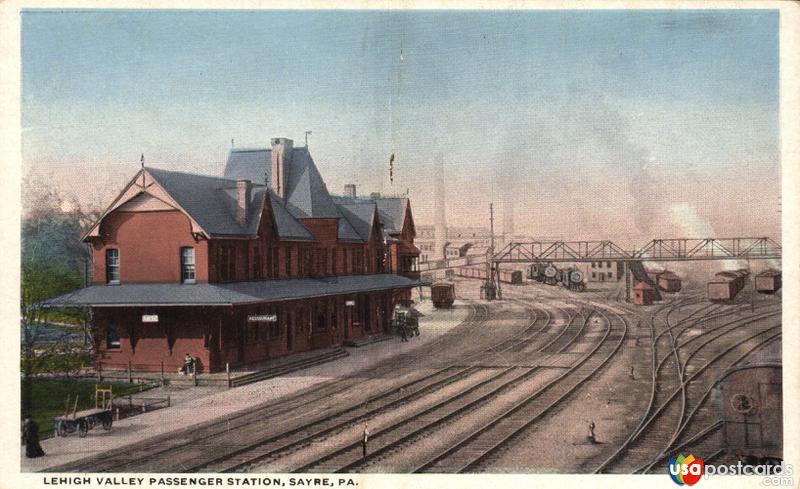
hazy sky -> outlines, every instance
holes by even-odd
[[[26,174],[105,207],[137,169],[141,152],[150,166],[220,174],[233,137],[237,147],[265,146],[271,137],[287,136],[302,144],[304,130],[312,130],[309,147],[332,192],[340,192],[344,183],[356,182],[362,192],[410,193],[417,223],[430,222],[433,216],[432,175],[436,155],[442,153],[446,175],[447,213],[450,224],[486,224],[488,202],[514,197],[516,230],[543,236],[614,239],[623,235],[639,241],[697,233],[779,235],[778,11],[519,11],[515,12],[201,11],[28,11],[23,12],[23,157]],[[394,186],[388,181],[388,155],[396,153]]]

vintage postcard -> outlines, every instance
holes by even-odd
[[[4,289],[4,414],[6,443],[0,487],[436,487],[555,486],[560,484],[737,487],[798,486],[798,251],[797,54],[800,10],[796,3],[447,4],[253,5],[218,4],[3,4],[4,141],[4,248],[8,282]]]

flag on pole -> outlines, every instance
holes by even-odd
[[[393,166],[395,158],[395,156],[394,152],[392,152],[389,159],[389,169],[390,183],[393,183]]]

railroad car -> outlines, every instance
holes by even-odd
[[[486,271],[485,267],[457,267],[456,275],[463,277],[480,279],[485,280],[486,278]],[[521,284],[523,280],[523,275],[521,271],[500,270],[497,275],[500,282],[512,284]]]
[[[779,290],[782,286],[782,274],[780,270],[769,269],[761,272],[755,276],[755,287],[758,292],[765,294],[773,294]]]
[[[453,305],[455,298],[455,287],[453,283],[449,282],[439,282],[433,284],[431,287],[431,296],[434,307],[439,308],[448,308]]]
[[[520,284],[523,282],[523,278],[522,271],[516,270],[510,271],[500,270],[498,273],[500,281],[505,283],[514,284]]]
[[[750,463],[762,463],[781,460],[783,456],[782,387],[782,364],[780,354],[780,341],[775,343],[748,362],[739,364],[727,370],[717,381],[717,387],[721,393],[718,406],[723,422],[723,438],[726,451]]]
[[[569,290],[581,292],[585,289],[585,285],[583,282],[583,273],[578,269],[574,267],[563,269],[560,270],[560,283]]]
[[[713,279],[707,283],[707,291],[708,299],[713,302],[729,302],[734,300],[736,296],[745,286],[750,272],[744,269],[733,271],[726,271],[717,273]]]

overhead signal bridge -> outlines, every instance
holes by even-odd
[[[631,251],[626,250],[611,241],[553,241],[513,242],[508,244],[492,257],[492,263],[579,262],[606,261],[682,261],[717,260],[781,259],[781,245],[768,237],[748,238],[735,238],[704,238],[654,239],[644,247]]]

